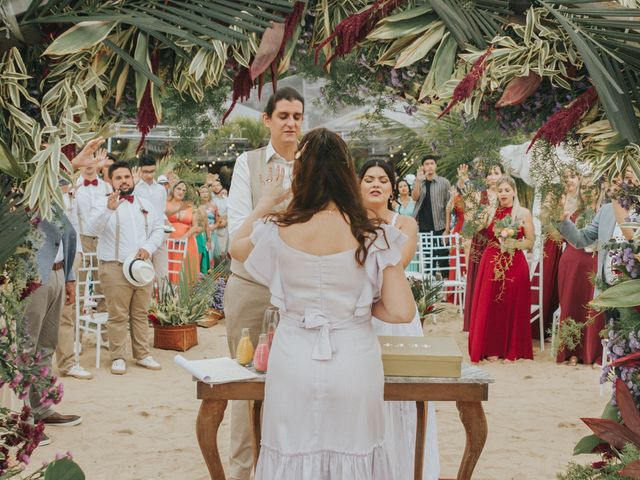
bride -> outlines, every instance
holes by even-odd
[[[360,198],[355,168],[346,144],[339,136],[325,129],[316,129],[306,134],[300,142],[302,146],[293,166],[291,203],[282,214],[271,214],[273,208],[287,196],[282,187],[283,173],[280,166],[265,179],[265,191],[255,209],[236,234],[230,249],[231,257],[242,261],[252,277],[270,288],[272,303],[280,309],[281,320],[274,337],[266,378],[261,450],[256,470],[256,480],[388,480],[396,477],[385,446],[384,383],[380,347],[371,322],[372,314],[385,323],[409,323],[415,312],[412,295],[401,264],[401,247],[407,238],[392,225],[381,225],[369,218]]]
[[[382,161],[370,160],[363,165],[359,173],[361,194],[365,208],[369,209],[370,215],[381,220],[385,223],[397,228],[407,236],[409,240],[402,246],[402,264],[405,269],[416,252],[418,227],[414,218],[400,214],[391,210],[391,199],[395,182],[395,174],[391,164]],[[392,462],[396,467],[396,480],[409,480],[414,478],[414,461],[416,426],[417,416],[415,402],[403,402],[393,401],[385,403],[385,417],[386,447]],[[424,459],[423,480],[437,480],[439,476],[439,451],[438,447],[436,415],[434,403],[430,401],[427,412],[427,427]],[[423,330],[417,311],[410,324],[391,324],[372,318],[374,329],[377,335],[392,336],[423,336]]]

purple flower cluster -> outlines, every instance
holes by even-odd
[[[617,200],[623,208],[629,211],[631,210],[640,211],[640,188],[636,186],[630,184],[626,182],[622,182],[620,189],[617,196]]]
[[[44,435],[44,424],[40,422],[34,425],[29,421],[31,413],[29,407],[24,406],[19,414],[15,412],[10,412],[4,409],[0,412],[0,428],[4,431],[3,436],[3,440],[0,446],[0,475],[4,475],[10,469],[9,460],[9,448],[17,448],[15,458],[21,463],[28,464],[32,453],[36,449]]]
[[[616,250],[612,250],[610,254],[612,261],[612,265],[619,271],[626,274],[633,279],[638,278],[640,271],[640,263],[635,259],[633,248],[629,246]]]
[[[218,281],[214,292],[212,298],[211,307],[217,310],[222,311],[224,310],[223,303],[224,292],[226,287],[226,277],[221,276]]]

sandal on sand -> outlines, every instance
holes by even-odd
[[[487,360],[492,363],[497,361],[498,360],[498,356],[490,356],[486,358],[488,359]]]
[[[578,358],[575,356],[571,356],[568,362],[568,365],[571,366],[577,366],[578,362]]]

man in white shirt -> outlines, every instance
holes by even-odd
[[[157,213],[162,213],[165,225],[167,223],[166,214],[167,190],[155,180],[156,166],[156,162],[154,158],[148,155],[140,155],[138,162],[141,180],[135,186],[134,194],[148,201]],[[156,282],[159,284],[165,280],[168,276],[168,252],[165,240],[152,255],[152,260],[156,276]]]
[[[294,88],[286,87],[277,90],[269,99],[263,114],[263,122],[269,128],[271,139],[266,147],[244,153],[238,157],[234,168],[228,201],[228,227],[231,243],[234,235],[251,212],[262,194],[263,186],[262,179],[267,178],[269,168],[274,165],[282,165],[285,170],[284,188],[288,189],[291,184],[291,171],[296,152],[304,114],[304,99]],[[265,309],[271,306],[269,290],[255,281],[244,268],[242,263],[232,260],[231,267],[232,274],[225,289],[224,302],[225,321],[230,352],[233,357],[243,328],[249,328],[252,341],[256,346]],[[230,479],[239,480],[249,480],[253,464],[252,437],[247,401],[232,401],[231,408]]]
[[[58,342],[56,350],[56,359],[59,372],[61,376],[69,376],[87,380],[93,378],[92,373],[86,370],[77,362],[74,350],[75,336],[76,307],[75,303],[65,304],[63,308],[59,324],[58,335]],[[75,196],[75,191],[66,180],[61,179],[59,183],[63,194],[64,208],[64,212],[76,232],[76,252],[72,267],[75,277],[78,278],[80,265],[82,261],[82,249],[77,220],[77,202]]]
[[[128,163],[120,161],[112,164],[109,168],[109,176],[115,191],[94,205],[89,220],[89,227],[98,237],[97,253],[99,261],[99,275],[105,295],[109,319],[108,323],[109,349],[112,362],[111,373],[120,375],[126,373],[126,364],[125,360],[127,327],[129,323],[134,358],[139,366],[154,370],[160,370],[161,366],[150,355],[148,336],[149,332],[147,312],[151,300],[152,282],[142,287],[135,286],[126,279],[122,267],[125,259],[132,254],[143,260],[150,260],[151,256],[164,241],[164,228],[163,213],[156,211],[149,201],[133,196],[134,187],[132,173]]]
[[[112,191],[112,187],[107,183],[98,177],[98,165],[91,165],[80,168],[81,174],[76,183],[76,190],[75,195],[77,208],[75,210],[75,222],[78,231],[83,253],[96,253],[98,238],[89,228],[89,216],[92,209],[93,205],[102,200]],[[105,312],[106,310],[104,299],[98,299],[96,308],[97,312]],[[100,295],[102,294],[101,284],[95,284],[96,293]],[[96,156],[100,157],[105,156],[99,151]],[[84,283],[84,272],[80,280]]]

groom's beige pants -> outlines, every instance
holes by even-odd
[[[232,274],[226,286],[224,297],[224,309],[227,338],[231,357],[235,359],[235,353],[243,328],[249,328],[252,344],[257,345],[258,337],[261,331],[263,318],[265,309],[271,306],[270,295],[268,288]],[[231,401],[229,480],[250,480],[253,464],[253,434],[250,418],[250,406],[248,401]]]

